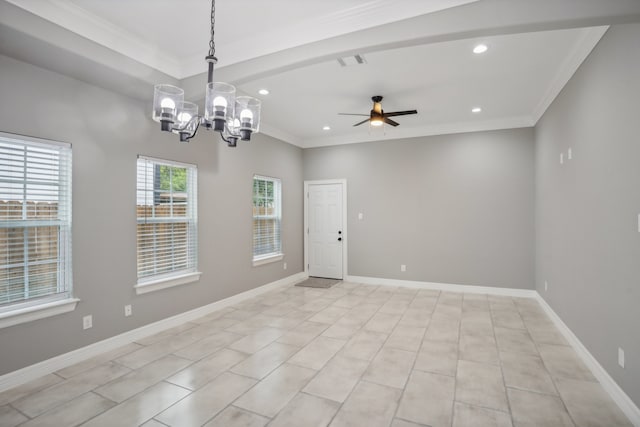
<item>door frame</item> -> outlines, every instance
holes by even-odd
[[[308,242],[308,232],[309,228],[308,217],[309,185],[338,184],[342,184],[342,221],[343,225],[342,230],[343,241],[342,252],[342,281],[348,276],[348,246],[347,215],[347,179],[327,179],[325,180],[304,180],[304,226],[303,230],[304,240],[304,271],[307,276],[309,276]]]

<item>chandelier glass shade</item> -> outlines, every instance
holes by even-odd
[[[159,84],[154,87],[154,95],[152,119],[160,123],[162,131],[172,132],[179,135],[181,142],[187,142],[195,136],[200,126],[218,132],[223,140],[233,147],[237,146],[237,140],[249,141],[252,134],[259,132],[261,104],[260,100],[247,96],[236,96],[236,88],[232,85],[226,83],[213,81],[214,67],[217,62],[215,55],[214,31],[215,23],[215,0],[211,1],[211,37],[209,45],[209,54],[205,59],[208,64],[208,82],[205,89],[204,115],[198,114],[198,104],[184,100],[184,91],[178,87],[166,84]]]

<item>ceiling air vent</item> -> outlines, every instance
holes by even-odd
[[[363,55],[359,54],[356,54],[356,55],[339,58],[337,60],[338,63],[343,67],[356,65],[365,64],[366,60]]]

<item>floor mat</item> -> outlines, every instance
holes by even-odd
[[[318,278],[316,277],[309,277],[308,279],[302,282],[295,285],[296,286],[306,287],[319,288],[329,288],[339,282],[341,281],[337,279]]]

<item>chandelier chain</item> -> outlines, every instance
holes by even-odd
[[[209,56],[214,57],[215,57],[215,43],[214,39],[215,15],[215,0],[212,0],[211,9],[211,38],[209,44]]]

